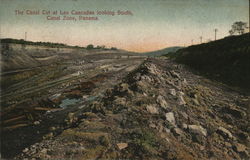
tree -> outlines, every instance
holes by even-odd
[[[97,49],[101,49],[101,46],[97,45],[96,48]]]
[[[232,28],[233,29],[229,30],[229,34],[232,35],[236,34],[240,35],[245,33],[245,31],[248,27],[247,28],[247,23],[241,21],[237,21],[239,22],[235,22],[232,26]]]
[[[105,45],[101,45],[100,47],[99,45],[95,48],[98,49],[105,49]]]
[[[90,44],[85,48],[89,49],[93,49],[95,47],[91,44]]]

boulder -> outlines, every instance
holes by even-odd
[[[184,129],[188,129],[188,125],[184,123],[182,125],[183,130]]]
[[[73,123],[74,119],[74,113],[70,112],[70,114],[69,112],[66,120],[69,124]]]
[[[145,81],[150,83],[153,82],[153,79],[148,76],[144,75],[142,77],[141,75],[141,80],[145,82]]]
[[[55,131],[56,129],[56,127],[50,127],[49,130],[51,131]]]
[[[23,153],[25,153],[29,151],[28,147],[27,149],[26,147],[23,151]]]
[[[217,133],[218,133],[224,137],[225,138],[233,138],[233,137],[230,131],[229,131],[223,127],[219,127],[217,131]]]
[[[157,98],[157,100],[156,100],[159,105],[163,108],[165,109],[169,108],[169,105],[166,101],[163,96],[159,95]]]
[[[175,89],[169,89],[169,93],[174,96],[176,96],[176,92]]]
[[[35,125],[39,125],[41,123],[39,121],[35,121],[34,124]]]
[[[141,91],[141,92],[147,89],[148,88],[147,83],[144,82],[146,81],[137,81],[136,84],[137,87],[137,91]]]
[[[188,83],[186,79],[184,77],[182,84],[184,85],[188,85]]]
[[[175,116],[174,118],[174,113],[172,112],[168,112],[168,114],[167,112],[165,116],[167,121],[174,126],[176,125]]]
[[[198,106],[200,105],[199,101],[197,99],[193,98],[192,99],[193,103]]]
[[[184,93],[182,92],[178,92],[178,100],[177,100],[179,105],[185,105],[186,103],[183,97]]]
[[[126,105],[126,98],[115,97],[117,98],[114,100],[114,102],[115,104],[120,105]]]
[[[236,143],[233,147],[234,150],[239,153],[244,152],[246,151],[247,147],[245,145],[238,143]]]
[[[120,150],[124,149],[128,147],[128,144],[126,143],[118,143],[117,146],[119,150]]]
[[[244,159],[249,159],[249,153],[247,147],[244,145],[239,143],[235,143],[237,144],[233,145],[233,149],[240,154],[241,158]]]
[[[174,128],[172,131],[175,136],[182,136],[184,134],[183,131],[179,128]]]
[[[151,105],[147,105],[146,108],[149,113],[154,114],[158,114],[159,113],[157,108],[155,106]]]
[[[43,148],[40,152],[44,154],[47,154],[47,149],[45,148]]]
[[[124,92],[129,90],[129,85],[126,83],[122,83],[119,88],[120,93],[121,92]]]
[[[149,73],[157,75],[158,73],[159,75],[159,70],[157,69],[156,65],[152,64],[148,64],[146,65],[149,72]]]
[[[181,78],[179,74],[174,71],[170,71],[170,75],[171,74],[173,78],[177,78],[180,79]]]
[[[191,133],[198,134],[205,136],[207,136],[207,130],[202,127],[203,126],[197,125],[188,125],[188,129]]]

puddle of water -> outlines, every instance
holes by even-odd
[[[92,96],[83,96],[82,100],[81,98],[75,98],[71,99],[67,98],[62,100],[60,105],[58,105],[62,108],[67,108],[68,106],[76,104],[80,102],[91,102],[103,96],[103,94],[98,94],[100,95]],[[82,105],[81,104],[80,109],[84,107],[86,105]]]
[[[69,106],[69,105],[73,105],[81,101],[81,99],[72,98],[74,99],[65,98],[67,99],[62,100],[60,106],[61,108],[65,108]]]
[[[90,102],[98,99],[103,97],[105,95],[102,93],[97,94],[99,95],[93,96],[88,97],[87,101],[91,101]]]
[[[86,101],[93,101],[99,97],[97,96],[92,96],[88,97]]]

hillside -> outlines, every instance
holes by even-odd
[[[171,55],[177,62],[185,64],[195,69],[205,75],[213,79],[219,80],[230,85],[237,86],[246,89],[250,89],[250,38],[249,40],[250,33],[239,36],[235,36],[227,37],[223,39],[199,45],[192,46],[182,49]]]
[[[29,69],[42,66],[46,66],[52,64],[58,63],[75,60],[79,60],[84,59],[83,57],[87,55],[105,54],[107,53],[112,55],[109,56],[120,56],[124,55],[129,56],[129,55],[134,56],[138,55],[138,54],[130,52],[123,50],[115,49],[99,48],[87,49],[83,47],[71,46],[59,43],[41,42],[36,42],[28,41],[13,39],[1,39],[0,48],[1,46],[1,59],[0,63],[2,72],[10,72],[18,70]]]
[[[144,55],[149,56],[159,56],[170,53],[171,52],[175,52],[180,49],[184,47],[180,47],[176,46],[177,47],[173,47],[165,48],[160,50],[149,52],[143,53]]]

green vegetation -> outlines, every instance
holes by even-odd
[[[240,35],[245,33],[248,27],[247,28],[247,23],[239,21],[240,22],[236,22],[232,25],[232,29],[229,31],[230,35],[232,35],[236,34]]]
[[[22,39],[19,40],[17,39],[5,38],[7,39],[1,39],[1,43],[13,43],[17,44],[32,45],[38,45],[52,47],[73,47],[73,46],[68,46],[64,44],[60,43],[44,42],[38,42],[26,41]],[[78,47],[79,46],[75,46],[74,47]]]
[[[227,37],[223,39],[204,44],[193,46],[179,50],[176,53],[167,55],[168,56],[175,59],[177,62],[185,64],[199,71],[205,75],[213,79],[219,80],[225,83],[235,86],[241,87],[250,91],[250,44],[249,33],[238,36],[233,36]]]
[[[108,50],[110,49],[105,47],[107,46],[103,45],[100,46],[98,44],[96,47],[92,44],[88,44],[90,45],[87,45],[86,49],[90,50],[95,49],[99,49]],[[110,50],[117,50],[117,48],[113,47],[111,47]]]
[[[99,45],[95,48],[98,49],[106,49],[105,45],[99,46]]]
[[[44,42],[38,42],[26,41],[23,39],[17,39],[8,38],[4,39],[0,39],[0,42],[3,43],[21,44],[24,45],[34,45],[50,47],[55,48],[74,48],[85,49],[85,47],[75,46],[71,46],[61,43]],[[117,50],[117,48],[116,47],[106,48],[106,46],[104,45],[99,46],[99,45],[95,47],[93,44],[90,44],[86,46],[86,49],[90,50],[94,49],[113,50]]]
[[[158,141],[155,134],[149,130],[145,129],[138,129],[130,134],[131,140],[132,140],[130,144],[134,147],[130,148],[131,149],[133,149],[129,152],[132,153],[134,152],[134,154],[140,156],[144,155],[145,157],[145,152],[147,156],[151,156],[157,154],[157,148],[159,147],[156,145],[160,143]]]
[[[90,44],[85,48],[88,49],[94,49],[94,46],[91,44]]]

